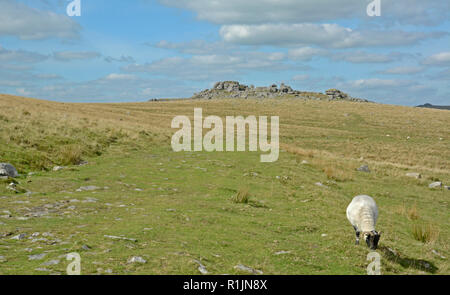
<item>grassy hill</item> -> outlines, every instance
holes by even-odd
[[[212,274],[246,274],[234,266],[242,264],[269,274],[365,274],[369,249],[364,245],[354,246],[354,230],[346,219],[345,208],[356,194],[372,195],[378,203],[380,214],[377,229],[383,231],[379,249],[383,274],[449,274],[449,190],[427,188],[430,183],[438,180],[450,185],[450,116],[447,111],[353,102],[308,101],[293,99],[242,100],[238,99],[208,100],[184,100],[142,103],[104,104],[68,104],[4,95],[0,95],[0,162],[12,162],[23,176],[16,179],[18,188],[32,193],[13,193],[5,188],[12,180],[0,180],[0,274],[35,274],[64,273],[67,265],[64,255],[75,251],[82,255],[82,274],[199,274],[197,260]],[[174,153],[169,144],[174,131],[169,126],[174,116],[186,115],[192,118],[194,107],[202,107],[204,115],[232,116],[263,115],[280,117],[281,154],[277,163],[259,163],[259,153],[240,152],[230,153]],[[133,255],[145,258],[146,264],[126,263]],[[356,171],[363,164],[370,165],[370,174]],[[406,177],[407,172],[421,172],[422,179]],[[46,254],[41,260],[29,260],[29,255]],[[118,236],[131,239],[116,240],[105,236]],[[51,171],[57,165],[67,167],[60,171]],[[23,239],[10,239],[20,234],[27,234]],[[96,186],[91,190],[78,190],[89,186]]]

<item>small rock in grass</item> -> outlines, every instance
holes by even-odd
[[[363,165],[356,170],[360,172],[370,173],[370,169],[369,169],[368,165]]]
[[[55,166],[52,170],[55,172],[60,171],[66,168],[62,166]]]
[[[420,173],[407,173],[406,176],[409,177],[415,178],[417,179],[421,179],[422,177]]]
[[[442,182],[433,182],[435,183],[431,183],[429,186],[429,188],[433,189],[436,188],[441,188],[442,186]]]
[[[254,274],[258,274],[262,275],[263,273],[262,271],[254,269],[250,267],[245,266],[241,264],[237,265],[233,268],[243,271],[248,272]]]
[[[200,273],[204,275],[208,274],[208,272],[206,268],[200,261],[196,260],[193,261],[196,262],[198,265],[199,263],[199,265],[198,269]]]
[[[30,255],[28,257],[29,260],[41,260],[48,254],[43,253],[42,254]]]
[[[21,234],[19,234],[11,238],[12,239],[17,240],[21,240],[25,239],[27,235],[23,233]]]
[[[326,188],[328,187],[320,182],[318,182],[314,184],[317,186]]]
[[[91,249],[92,248],[87,245],[83,245],[81,248],[86,251],[91,250]]]
[[[0,262],[6,262],[7,261],[5,257],[4,256],[0,256]]]
[[[83,186],[76,190],[77,192],[88,191],[93,191],[101,189],[100,187],[94,186]]]
[[[290,253],[292,252],[290,251],[280,251],[275,253],[273,254],[278,256],[279,255],[291,254]]]
[[[115,236],[108,235],[104,235],[104,237],[116,240],[126,240],[134,242],[137,242],[137,239],[123,237]]]
[[[128,261],[128,263],[139,263],[143,264],[147,263],[147,261],[141,257],[137,256],[135,256],[131,258]]]
[[[446,257],[440,254],[440,253],[433,249],[432,252],[434,254],[438,256],[443,259],[446,259]]]
[[[47,266],[56,265],[60,263],[60,260],[56,259],[57,260],[51,260],[42,264],[43,266]]]

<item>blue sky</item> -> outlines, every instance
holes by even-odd
[[[187,97],[222,80],[237,80],[243,83],[261,86],[283,82],[299,90],[323,92],[330,88],[338,88],[354,96],[388,104],[415,105],[427,102],[450,105],[450,1],[381,0],[381,17],[368,17],[366,11],[369,0],[178,0],[81,0],[81,17],[70,17],[65,13],[69,0],[0,0],[0,93],[6,93],[69,102],[110,102],[145,101],[152,98],[175,97]]]

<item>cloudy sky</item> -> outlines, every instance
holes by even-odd
[[[366,10],[369,0],[87,0],[81,0],[81,16],[70,17],[65,13],[70,0],[0,0],[0,93],[6,93],[69,102],[100,102],[141,101],[161,97],[188,97],[220,80],[237,80],[243,83],[261,86],[284,82],[296,89],[322,92],[330,88],[338,88],[352,95],[383,103],[406,105],[415,105],[427,102],[450,105],[450,0],[381,0],[381,17],[368,17]]]

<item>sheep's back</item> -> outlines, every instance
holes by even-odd
[[[361,195],[353,198],[352,202],[348,206],[346,211],[348,219],[353,226],[360,228],[361,219],[362,211],[367,208],[373,217],[375,224],[378,217],[378,211],[377,206],[375,202],[372,197],[365,195]]]

